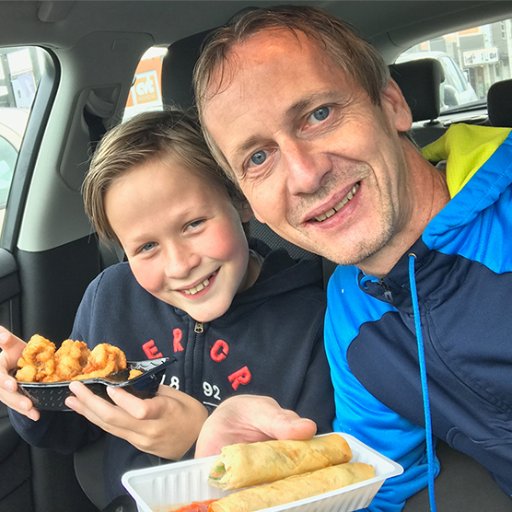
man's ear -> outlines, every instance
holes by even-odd
[[[396,130],[400,133],[409,131],[412,125],[412,113],[405,99],[401,90],[398,85],[393,79],[389,79],[388,83],[381,93],[381,102],[383,110],[387,113],[390,121]]]
[[[238,210],[242,223],[244,223],[249,222],[253,217],[254,219],[254,214],[252,209],[248,202],[244,201],[238,208]]]

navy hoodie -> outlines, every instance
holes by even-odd
[[[317,422],[319,432],[331,431],[334,414],[333,394],[328,365],[323,346],[323,320],[325,309],[325,293],[322,287],[321,265],[315,260],[294,260],[283,250],[272,251],[260,241],[251,241],[251,247],[264,257],[260,275],[252,287],[236,295],[229,310],[221,317],[209,323],[199,323],[182,311],[155,298],[137,283],[127,263],[116,264],[103,271],[88,287],[78,310],[70,339],[87,341],[90,348],[105,341],[124,349],[128,360],[142,360],[169,356],[177,359],[167,370],[164,382],[198,399],[211,410],[227,397],[237,394],[256,394],[272,396],[283,406]],[[70,453],[99,437],[102,431],[82,417],[72,412],[43,412],[41,420],[36,423],[10,410],[11,421],[20,435],[32,445]],[[112,498],[125,493],[120,480],[123,473],[128,470],[160,463],[160,459],[141,452],[122,439],[108,435],[104,460],[107,495]]]

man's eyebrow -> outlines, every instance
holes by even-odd
[[[299,115],[315,106],[317,106],[334,101],[339,102],[342,100],[340,91],[333,90],[331,91],[325,91],[318,93],[313,93],[291,105],[285,112],[285,117],[288,121],[292,121]],[[251,136],[245,140],[234,149],[233,158],[236,160],[243,158],[247,151],[261,143],[263,137]]]
[[[314,93],[298,101],[289,107],[286,113],[286,118],[293,119],[305,111],[322,104],[332,102],[334,101],[339,102],[341,98],[340,91],[333,90],[331,91],[323,91],[318,93]]]
[[[256,145],[260,144],[262,139],[261,137],[251,136],[236,147],[233,154],[233,158],[236,160],[243,158],[247,151]]]

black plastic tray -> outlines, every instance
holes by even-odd
[[[166,369],[175,360],[172,358],[161,358],[152,360],[134,361],[127,361],[127,369],[112,375],[107,378],[100,378],[79,380],[95,394],[110,401],[106,390],[107,386],[120,387],[140,398],[151,398],[155,395]],[[70,380],[50,383],[26,382],[18,382],[19,389],[31,399],[35,407],[40,410],[65,411],[71,411],[64,403],[66,398],[72,394],[69,389]],[[129,371],[133,369],[142,370],[142,374],[135,378],[128,380]]]

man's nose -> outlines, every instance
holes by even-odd
[[[325,175],[329,173],[331,168],[330,160],[327,154],[315,149],[314,145],[308,141],[295,140],[293,141],[288,141],[286,145],[281,145],[281,153],[283,161],[286,166],[288,188],[290,193],[295,195],[315,193],[321,186]]]

